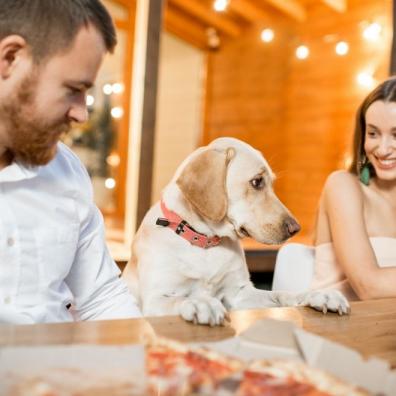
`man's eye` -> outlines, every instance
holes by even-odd
[[[80,88],[70,87],[69,86],[69,90],[71,94],[78,95],[82,93],[82,90]]]
[[[264,186],[264,178],[260,176],[261,177],[257,177],[251,180],[250,183],[254,189],[259,190],[263,188]]]

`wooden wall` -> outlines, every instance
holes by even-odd
[[[308,12],[308,20],[302,24],[282,23],[272,27],[276,30],[276,40],[266,45],[259,40],[260,27],[253,28],[239,39],[225,44],[218,52],[210,54],[208,66],[207,102],[204,144],[219,136],[233,136],[247,141],[262,151],[278,176],[275,186],[279,196],[301,222],[303,235],[311,235],[314,228],[315,216],[321,189],[328,173],[345,166],[352,137],[355,111],[361,101],[370,89],[361,87],[356,81],[357,74],[363,71],[370,71],[379,82],[388,75],[391,39],[392,0],[349,0],[347,13],[336,13],[318,1],[311,1]],[[370,43],[362,38],[364,22],[378,21],[385,27],[380,42]],[[294,57],[295,47],[302,42],[308,45],[311,51],[309,59],[299,60]],[[346,40],[350,45],[350,53],[344,57],[337,56],[333,50],[337,40]]]

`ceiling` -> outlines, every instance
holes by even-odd
[[[347,8],[347,0],[228,0],[228,5],[225,11],[219,12],[214,10],[214,0],[167,0],[164,16],[165,28],[169,31],[201,49],[208,49],[216,46],[216,40],[231,39],[238,37],[251,25],[260,23],[264,24],[276,17],[293,23],[301,23],[306,20],[309,8],[314,4],[322,3],[332,12],[345,12]]]

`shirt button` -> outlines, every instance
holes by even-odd
[[[8,296],[4,298],[4,303],[6,304],[10,304],[11,302],[11,298],[12,297]]]
[[[15,243],[15,242],[14,238],[10,237],[9,239],[8,237],[7,243],[9,247],[10,245],[10,247],[14,245]]]

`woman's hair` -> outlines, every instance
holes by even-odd
[[[355,174],[359,175],[362,167],[367,162],[364,148],[366,131],[366,122],[365,118],[367,110],[372,103],[376,101],[396,102],[396,77],[394,77],[386,80],[374,89],[364,100],[358,109],[356,115],[356,119],[353,146],[353,155],[352,162],[349,168],[349,171]],[[369,167],[371,175],[375,174],[372,166]]]
[[[65,51],[71,46],[77,34],[82,27],[90,25],[94,26],[102,36],[106,49],[111,53],[116,45],[116,33],[110,14],[99,0],[0,0],[0,40],[10,35],[18,35],[24,38],[29,46],[34,60],[37,63],[57,53]]]

